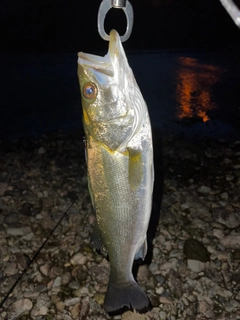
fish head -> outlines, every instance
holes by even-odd
[[[112,150],[121,149],[125,148],[129,139],[136,127],[136,122],[135,109],[133,103],[135,96],[135,92],[138,87],[131,69],[128,64],[128,62],[118,34],[114,29],[110,32],[109,51],[104,57],[80,52],[78,55],[78,74],[82,99],[83,117],[83,122],[86,135],[104,144]]]

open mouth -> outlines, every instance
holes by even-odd
[[[78,64],[84,67],[88,67],[96,70],[109,76],[113,76],[114,74],[113,67],[112,65],[114,57],[118,51],[119,43],[118,44],[118,39],[116,35],[116,31],[112,30],[110,34],[110,38],[109,47],[108,53],[104,56],[100,56],[81,52],[78,53]]]
[[[106,55],[104,57],[90,54],[86,54],[86,53],[81,52],[79,53],[78,54],[78,64],[84,67],[88,67],[96,70],[108,76],[113,76],[113,70],[111,62],[109,55],[109,53]]]

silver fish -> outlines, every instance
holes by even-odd
[[[151,127],[147,107],[128,62],[118,34],[114,29],[110,33],[109,49],[107,55],[103,57],[79,52],[78,57],[78,74],[82,99],[83,117],[83,123],[86,136],[86,156],[88,171],[89,189],[92,201],[96,214],[96,223],[92,238],[96,247],[103,252],[107,251],[109,257],[111,272],[107,292],[105,296],[104,307],[107,313],[114,312],[124,307],[141,311],[148,307],[150,301],[134,279],[132,269],[134,259],[144,258],[147,250],[146,234],[149,222],[152,204],[152,195],[154,178],[153,165],[153,153]]]

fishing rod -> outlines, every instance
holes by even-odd
[[[240,28],[240,11],[236,4],[231,0],[220,0],[221,3],[224,7],[230,16],[233,20],[236,25]]]

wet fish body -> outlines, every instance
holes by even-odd
[[[96,223],[92,237],[94,244],[100,251],[108,253],[111,269],[108,289],[105,297],[104,306],[106,312],[114,312],[124,307],[131,308],[140,311],[148,307],[149,301],[147,297],[135,281],[132,272],[133,259],[144,258],[147,251],[146,236],[152,204],[153,176],[153,156],[151,128],[147,107],[133,74],[128,62],[118,34],[114,29],[110,32],[109,51],[105,57],[101,57],[83,53],[78,53],[78,74],[82,98],[83,116],[83,123],[86,136],[86,156],[88,171],[89,189],[92,201],[96,214]]]

